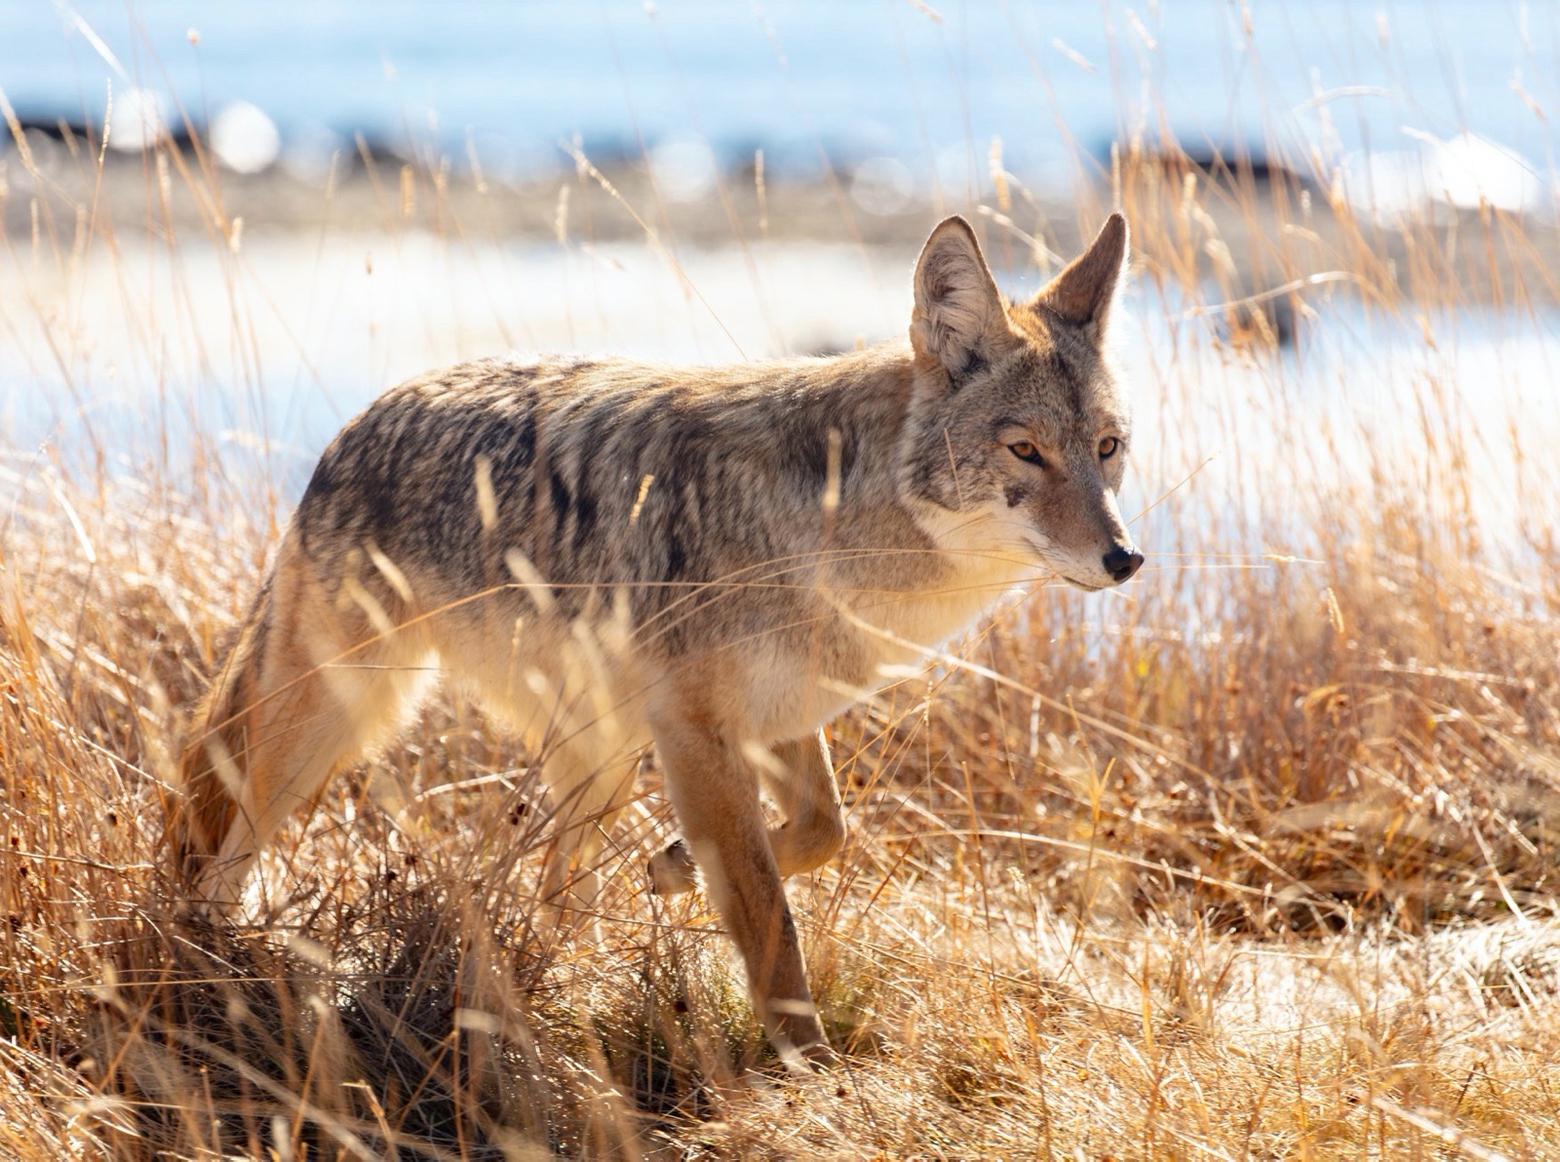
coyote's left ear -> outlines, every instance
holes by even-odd
[[[983,257],[973,229],[962,217],[952,216],[934,228],[918,260],[914,276],[914,311],[909,335],[916,355],[941,363],[955,385],[988,360],[988,338],[1006,329],[1002,299]]]
[[[1118,290],[1123,282],[1129,254],[1129,232],[1126,220],[1119,212],[1112,212],[1090,247],[1064,269],[1040,291],[1033,304],[1073,324],[1086,328],[1098,339],[1104,335]]]

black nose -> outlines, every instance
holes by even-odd
[[[1129,580],[1143,564],[1145,559],[1141,553],[1129,548],[1116,546],[1102,558],[1103,569],[1119,584]]]

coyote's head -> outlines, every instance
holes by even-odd
[[[916,265],[911,336],[916,366],[914,396],[903,445],[902,486],[922,526],[949,552],[1034,562],[1081,588],[1097,589],[1127,581],[1144,561],[1123,523],[1116,500],[1130,446],[1130,419],[1106,358],[1105,333],[1128,254],[1128,230],[1123,216],[1112,214],[1089,249],[1026,303],[1009,303],[998,291],[969,224],[955,216],[934,229]]]

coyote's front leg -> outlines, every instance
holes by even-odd
[[[772,749],[777,763],[764,773],[765,783],[785,817],[785,823],[769,832],[770,845],[782,878],[815,870],[838,854],[845,840],[845,823],[839,791],[825,738],[821,730],[806,738],[779,744]]]
[[[756,770],[743,758],[739,743],[710,722],[691,715],[675,715],[653,722],[657,749],[664,768],[667,790],[691,852],[704,872],[707,889],[745,963],[753,1003],[771,1039],[784,1056],[794,1061],[793,1052],[818,1062],[831,1057],[806,980],[799,942],[761,811]]]
[[[803,739],[778,744],[771,749],[772,761],[763,772],[764,781],[785,816],[785,823],[768,831],[769,844],[782,879],[814,870],[837,854],[845,839],[845,823],[838,789],[824,736],[821,731]],[[660,895],[674,895],[694,887],[696,866],[685,842],[681,838],[651,858],[649,868],[653,890]]]

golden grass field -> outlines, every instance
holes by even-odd
[[[306,354],[262,350],[278,318],[308,337],[309,303],[266,298],[256,271],[265,236],[242,238],[200,158],[149,160],[139,210],[116,220],[87,193],[73,215],[40,200],[0,249],[0,341],[31,352],[15,394],[52,390],[76,421],[41,443],[7,440],[0,482],[0,1155],[19,1158],[700,1156],[799,1157],[1553,1157],[1560,1153],[1560,917],[1555,908],[1556,825],[1560,812],[1560,552],[1550,334],[1557,287],[1532,251],[1542,226],[1492,211],[1387,225],[1357,219],[1324,181],[1265,190],[1247,173],[1209,173],[1126,154],[1099,180],[1098,199],[1057,224],[1002,178],[980,222],[1037,274],[1116,202],[1134,223],[1136,256],[1127,314],[1160,322],[1172,338],[1137,357],[1145,572],[1121,594],[1085,597],[1046,583],[1001,601],[993,620],[831,727],[852,833],[838,862],[790,885],[814,986],[843,1065],[805,1080],[787,1077],[762,1041],[731,954],[700,894],[667,904],[649,895],[643,860],[673,827],[647,760],[643,797],[611,856],[598,941],[532,929],[549,816],[535,764],[462,702],[436,695],[400,741],[339,780],[265,863],[263,897],[233,927],[209,928],[178,913],[158,850],[181,722],[257,584],[293,495],[266,458],[243,458],[200,398],[213,380],[282,377]],[[111,315],[148,378],[140,421],[93,423],[74,369],[94,359]],[[453,261],[475,243],[442,208],[405,199],[433,179],[409,167],[373,247],[425,246]],[[1493,360],[1466,354],[1461,309],[1473,299],[1494,318]],[[1312,354],[1275,350],[1267,307],[1290,309]],[[1325,396],[1296,373],[1319,350],[1340,370]],[[1375,359],[1373,334],[1417,336],[1402,359]],[[172,229],[172,196],[194,200],[202,226]],[[604,179],[581,168],[577,197],[600,196]],[[212,361],[211,377],[158,372]],[[629,214],[623,191],[599,212]]]

